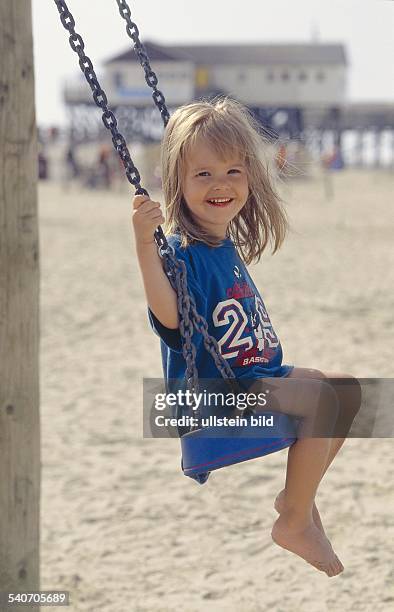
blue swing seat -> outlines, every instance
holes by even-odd
[[[297,419],[282,413],[272,412],[263,412],[266,417],[273,416],[273,427],[258,427],[250,424],[251,415],[245,417],[248,422],[246,426],[239,426],[225,427],[215,426],[205,427],[185,434],[180,438],[182,454],[181,466],[184,474],[195,480],[200,484],[204,484],[207,480],[211,471],[227,466],[266,455],[291,446],[296,441]],[[222,435],[225,429],[226,434]]]

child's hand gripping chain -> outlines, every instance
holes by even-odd
[[[162,224],[165,220],[160,207],[160,203],[150,200],[149,196],[143,195],[136,195],[133,200],[133,214],[132,218],[135,236],[137,245],[154,244],[154,232],[158,225]]]
[[[157,227],[165,221],[164,217],[160,208],[160,203],[153,201],[146,195],[136,195],[133,200],[133,211],[132,220],[135,237],[136,250],[142,275],[147,302],[152,311],[165,327],[175,330],[178,326],[177,295],[172,288],[163,269],[154,238],[154,233]]]

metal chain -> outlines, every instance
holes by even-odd
[[[239,386],[235,384],[235,374],[220,352],[216,339],[208,334],[208,326],[206,320],[198,314],[194,298],[189,292],[187,284],[187,276],[185,263],[175,257],[175,251],[168,243],[160,225],[155,231],[154,236],[166,275],[177,294],[177,301],[180,322],[179,326],[182,339],[182,350],[186,365],[186,380],[188,390],[194,392],[198,391],[198,372],[195,364],[196,348],[192,342],[193,328],[202,334],[205,347],[214,360],[215,364],[222,376],[230,385],[233,391],[239,390]],[[127,179],[136,188],[136,194],[150,195],[140,184],[141,177],[130,155],[125,139],[118,129],[115,115],[108,107],[107,97],[98,80],[91,61],[84,51],[85,46],[82,38],[75,30],[75,21],[64,0],[54,0],[60,15],[61,23],[70,34],[69,42],[72,49],[79,57],[79,65],[92,91],[95,104],[103,111],[102,118],[105,127],[111,132],[113,145],[124,165]],[[127,22],[126,31],[134,43],[134,48],[145,72],[147,84],[154,89],[152,97],[159,110],[165,126],[170,118],[163,95],[157,88],[158,80],[150,65],[146,50],[140,42],[138,28],[131,20],[131,11],[125,0],[116,0],[121,15]],[[199,409],[195,413],[197,424],[195,428],[200,427],[201,415]]]
[[[103,112],[102,117],[103,124],[112,133],[112,142],[115,150],[122,161],[127,179],[136,188],[136,194],[141,194],[148,195],[148,191],[141,186],[141,177],[130,155],[125,139],[118,129],[117,124],[117,120],[114,114],[108,107],[108,99],[98,80],[91,59],[84,53],[85,45],[83,39],[75,30],[75,21],[64,0],[54,0],[60,15],[61,22],[64,27],[69,33],[69,42],[72,49],[79,57],[79,65],[92,91],[94,102]],[[155,239],[159,247],[168,247],[167,240],[160,225],[155,232]]]
[[[166,126],[169,120],[170,116],[165,102],[165,98],[163,94],[157,87],[158,83],[158,79],[155,73],[151,68],[149,59],[145,48],[139,38],[139,31],[137,26],[131,19],[131,10],[126,0],[116,0],[119,9],[119,13],[126,22],[126,32],[134,44],[134,50],[138,57],[141,65],[145,73],[145,78],[146,82],[153,90],[152,98],[160,113],[163,120],[164,126]]]
[[[191,391],[198,391],[198,373],[195,365],[196,349],[191,340],[194,328],[202,334],[205,348],[211,355],[222,377],[230,382],[232,391],[240,388],[231,384],[234,380],[235,376],[227,361],[222,356],[216,339],[208,334],[208,326],[206,320],[198,314],[193,296],[189,295],[187,284],[187,277],[185,263],[175,258],[173,249],[161,249],[164,268],[169,279],[175,278],[173,286],[178,296],[179,327],[183,340],[183,353],[186,363],[186,374],[187,388]],[[147,83],[153,90],[152,98],[162,117],[165,127],[170,117],[162,92],[157,88],[158,82],[157,76],[150,66],[150,62],[145,48],[139,38],[139,30],[136,24],[131,19],[131,10],[126,0],[116,0],[120,14],[126,22],[126,32],[134,44],[134,50],[145,73],[145,79]],[[200,413],[197,409],[196,420],[200,421]]]

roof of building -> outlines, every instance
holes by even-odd
[[[213,65],[222,64],[258,64],[267,65],[290,64],[298,65],[311,64],[347,64],[344,44],[303,43],[281,44],[277,43],[267,44],[250,44],[228,45],[219,44],[195,45],[159,45],[148,41],[143,44],[151,61],[191,61],[197,64]],[[125,61],[139,61],[133,49],[130,49],[109,59],[106,63]]]
[[[149,41],[144,43],[145,48],[147,52],[149,59],[156,61],[173,61],[179,60],[179,54],[174,54],[171,48],[166,46],[153,43]],[[105,63],[108,64],[113,62],[124,61],[135,61],[139,61],[138,57],[133,48],[129,48],[128,50],[107,60]]]

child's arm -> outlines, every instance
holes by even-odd
[[[177,306],[177,297],[163,269],[154,238],[154,232],[158,225],[164,222],[164,218],[160,209],[160,203],[151,201],[146,195],[136,195],[133,201],[133,215],[132,219],[135,236],[136,251],[142,276],[147,302],[150,308],[162,325],[170,329],[177,329],[179,324]]]

